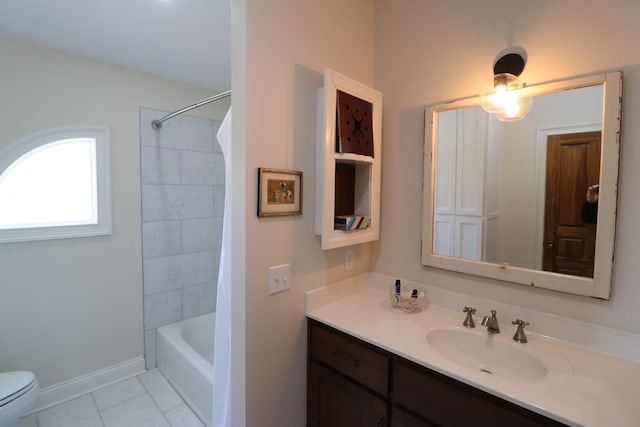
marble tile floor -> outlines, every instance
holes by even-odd
[[[153,369],[147,372],[86,394],[58,405],[24,417],[21,421],[23,427],[205,427],[157,369]]]

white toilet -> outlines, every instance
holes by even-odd
[[[20,426],[20,417],[24,416],[34,403],[38,396],[39,392],[39,386],[34,374],[26,371],[17,371],[13,372],[6,372],[0,373],[0,427],[16,427]]]

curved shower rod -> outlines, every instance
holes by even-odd
[[[165,116],[160,119],[154,120],[151,123],[152,128],[155,130],[161,130],[163,122],[172,118],[178,115],[191,110],[220,99],[231,96],[231,90],[227,90],[229,91],[222,92],[218,94],[202,100],[196,103],[191,105],[169,114]]]

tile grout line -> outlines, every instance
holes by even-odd
[[[146,393],[146,389],[142,383],[138,378],[137,375],[121,380],[88,393],[94,401],[95,406],[99,413],[115,407],[126,402],[139,397]],[[106,407],[101,410],[97,408],[97,404],[94,397],[93,393],[107,388],[123,382],[128,381],[135,378],[138,382],[143,388],[144,392],[133,396],[120,402],[111,405]]]
[[[150,397],[152,401],[163,417],[167,422],[170,427],[173,427],[170,421],[166,416],[166,412],[161,409],[155,399],[153,395],[150,391],[148,387],[146,386],[142,380],[139,380],[145,390]],[[179,396],[181,401],[182,402],[177,405],[167,410],[168,413],[168,411],[176,408],[184,403],[181,396]],[[171,388],[175,393],[175,389],[167,382]],[[164,378],[161,373],[157,372]]]
[[[106,425],[102,416],[102,414],[100,410],[98,409],[97,404],[93,395],[93,392],[90,392],[88,393],[91,399],[98,414],[100,421],[101,422],[103,427],[106,427]]]

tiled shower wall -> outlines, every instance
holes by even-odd
[[[224,158],[215,138],[220,122],[185,115],[181,115],[164,122],[161,131],[154,131],[150,125],[151,121],[164,116],[167,112],[146,108],[140,109],[143,266],[144,294],[144,340],[146,367],[150,369],[156,367],[156,329],[160,326],[214,311],[221,242],[224,196]]]

